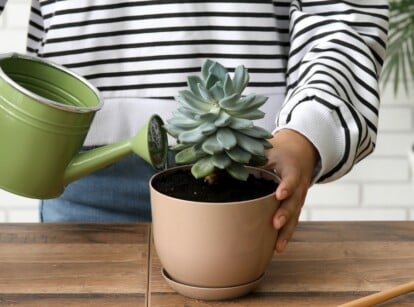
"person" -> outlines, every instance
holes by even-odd
[[[264,108],[267,116],[258,124],[273,132],[272,149],[267,151],[268,163],[264,166],[280,174],[281,181],[274,195],[283,202],[274,217],[274,227],[279,230],[276,251],[282,252],[293,234],[308,190],[313,184],[334,181],[349,172],[354,165],[372,152],[376,141],[379,101],[378,81],[385,54],[388,25],[388,1],[362,2],[354,0],[340,1],[283,0],[279,1],[130,1],[91,0],[87,1],[63,0],[50,1],[32,0],[27,47],[28,53],[63,65],[86,78],[99,89],[105,105],[97,114],[85,142],[85,150],[132,136],[151,114],[156,113],[167,119],[176,106],[173,98],[185,85],[188,74],[198,74],[202,63],[208,58],[218,61],[232,71],[238,65],[245,65],[249,69],[250,81],[245,93],[252,92],[270,97]],[[69,221],[147,221],[151,219],[148,191],[148,178],[156,171],[139,157],[132,155],[106,168],[70,184],[60,198],[41,201],[40,212],[42,222]],[[1,11],[5,8],[7,0],[0,0]]]

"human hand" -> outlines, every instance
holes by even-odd
[[[272,139],[269,140],[274,147],[266,151],[268,161],[264,166],[264,168],[272,169],[280,176],[281,180],[275,192],[275,197],[282,202],[274,215],[273,224],[278,231],[278,235],[275,248],[278,253],[283,252],[288,242],[291,238],[298,222],[299,216],[306,197],[307,191],[311,184],[314,169],[318,161],[319,157],[317,150],[310,141],[301,134],[291,129],[283,129],[275,133]]]

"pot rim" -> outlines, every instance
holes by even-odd
[[[33,56],[25,55],[14,52],[10,53],[7,53],[0,55],[0,61],[4,59],[13,58],[28,60],[40,63],[49,66],[69,75],[74,78],[83,83],[95,94],[97,98],[99,103],[95,106],[88,107],[63,104],[47,98],[32,92],[20,85],[12,79],[5,73],[0,64],[0,79],[3,79],[5,82],[25,95],[30,97],[39,102],[45,104],[54,108],[75,113],[95,112],[101,109],[103,105],[103,101],[101,99],[100,94],[96,87],[90,83],[87,79],[75,73],[63,66],[48,60],[38,58]]]
[[[275,191],[261,197],[249,199],[249,200],[238,201],[228,202],[207,202],[187,200],[174,197],[165,194],[157,190],[153,185],[153,180],[157,177],[162,175],[166,173],[173,172],[178,169],[186,169],[191,168],[192,164],[187,164],[185,165],[180,165],[171,167],[163,170],[151,176],[150,181],[149,179],[150,190],[161,195],[166,198],[172,199],[179,200],[184,203],[202,205],[216,206],[228,205],[226,206],[232,205],[236,205],[238,206],[244,204],[250,203],[253,201],[264,199],[270,197],[274,197]],[[275,182],[279,183],[281,179],[280,180],[280,176],[270,170],[252,166],[244,166],[250,170],[256,170],[267,174],[274,178]]]

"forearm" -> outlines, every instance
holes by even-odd
[[[388,25],[388,1],[378,1],[363,5],[356,1],[337,2],[329,1],[293,1],[291,9],[291,23],[290,27],[291,43],[288,66],[288,89],[287,98],[278,120],[278,129],[288,128],[303,134],[318,150],[320,158],[319,171],[313,180],[322,182],[336,179],[347,173],[355,163],[371,153],[375,147],[378,119],[379,97],[378,80],[385,53],[385,47]]]

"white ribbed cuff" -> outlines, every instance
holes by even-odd
[[[320,162],[315,170],[314,175],[313,182],[315,182],[325,173],[329,171],[338,164],[344,154],[345,141],[344,134],[344,130],[341,125],[336,113],[330,109],[319,105],[310,101],[305,101],[296,106],[288,123],[287,121],[288,113],[282,109],[279,118],[279,125],[275,132],[285,128],[293,130],[303,135],[314,145],[318,152],[320,157]]]

